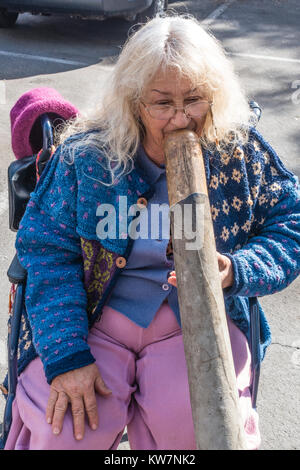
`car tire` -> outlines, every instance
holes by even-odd
[[[3,8],[0,8],[0,28],[9,28],[15,25],[16,22],[18,17],[18,13],[14,12],[10,12]]]
[[[167,10],[168,6],[168,0],[153,0],[153,1],[150,7],[144,11],[138,14],[136,18],[139,23],[144,23],[157,15],[161,15]]]

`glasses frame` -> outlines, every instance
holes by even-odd
[[[153,119],[162,120],[172,119],[176,114],[177,109],[178,110],[182,110],[187,118],[193,118],[193,116],[188,115],[187,112],[187,108],[192,105],[196,103],[201,102],[209,104],[209,107],[208,112],[211,111],[211,108],[213,104],[213,101],[203,100],[197,100],[197,101],[193,103],[189,103],[189,104],[183,107],[176,107],[172,105],[165,105],[166,107],[171,108],[174,110],[174,114],[169,118],[161,118],[153,117],[151,114],[150,110],[151,106],[158,106],[150,103],[146,103],[141,100],[142,105],[143,105],[149,114]],[[198,117],[203,117],[201,116],[197,116],[198,119]]]

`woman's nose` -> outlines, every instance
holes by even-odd
[[[183,109],[176,109],[175,112],[175,114],[171,120],[173,124],[177,126],[179,128],[185,128],[188,124],[190,121],[190,117],[187,117]]]

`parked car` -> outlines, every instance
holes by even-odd
[[[157,14],[161,14],[168,6],[168,0],[71,0],[0,0],[0,27],[11,27],[16,23],[19,13],[29,12],[33,14],[42,14],[46,15],[57,14],[65,14],[85,18],[90,18],[103,19],[111,17],[122,17],[131,21],[135,20],[143,22],[148,18],[154,17]]]

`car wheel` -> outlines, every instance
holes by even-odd
[[[8,10],[0,7],[0,27],[3,28],[8,28],[13,26],[16,22],[18,17],[18,13],[6,11]]]
[[[153,0],[153,1],[150,7],[137,15],[137,21],[143,23],[157,15],[162,15],[165,10],[167,10],[168,6],[168,0]]]

